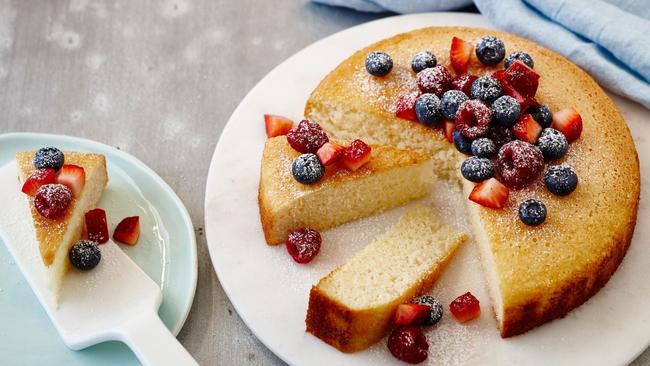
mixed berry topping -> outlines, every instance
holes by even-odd
[[[518,60],[522,62],[530,68],[534,68],[534,62],[531,56],[527,53],[520,51],[515,51],[511,53],[505,58],[504,64],[504,68],[506,69],[511,66],[514,61]]]
[[[546,160],[556,160],[562,158],[568,150],[569,145],[565,136],[559,131],[552,128],[545,128],[541,133],[536,145],[540,150]]]
[[[399,97],[396,104],[396,117],[413,121],[418,121],[416,113],[415,106],[417,100],[421,94],[420,92],[411,92],[413,93],[406,94]]]
[[[467,158],[462,164],[461,167],[461,172],[464,178],[470,181],[475,182],[480,182],[493,177],[494,173],[494,167],[492,161],[486,158],[481,158],[474,156]]]
[[[490,108],[480,101],[473,99],[465,102],[461,105],[456,114],[456,128],[467,138],[471,140],[484,136],[487,134],[492,118],[492,113]]]
[[[569,165],[556,165],[548,168],[544,177],[544,184],[551,193],[561,196],[565,196],[571,193],[576,189],[578,182],[578,177],[574,170]]]
[[[428,350],[429,346],[426,337],[420,328],[415,326],[405,326],[401,327],[397,327],[391,334],[388,340],[387,346],[393,356],[398,359],[407,363],[416,364],[425,361],[428,356]]]
[[[62,184],[46,184],[38,188],[34,197],[34,205],[37,211],[44,217],[51,219],[56,219],[63,216],[72,201],[72,193],[69,188]]]
[[[490,103],[494,101],[501,96],[503,92],[499,81],[491,76],[482,76],[477,79],[472,85],[471,90],[471,95],[472,99],[479,99],[486,102]]]
[[[450,52],[450,62],[452,67],[457,74],[463,74],[467,72],[472,52],[474,48],[472,44],[457,37],[453,37],[452,40]]]
[[[344,149],[342,155],[342,162],[344,166],[348,169],[352,171],[356,171],[357,170],[370,161],[372,151],[371,147],[361,140],[357,139],[352,142],[349,146]]]
[[[415,106],[415,110],[417,118],[420,122],[426,125],[433,125],[439,122],[442,117],[440,109],[440,100],[435,94],[429,93],[425,93],[420,96],[417,100]]]
[[[373,51],[368,54],[365,61],[365,65],[366,69],[371,75],[378,76],[383,76],[388,74],[392,70],[393,64],[392,58],[388,54],[384,52],[378,51]]]
[[[470,291],[464,294],[459,296],[454,300],[451,303],[449,307],[451,312],[459,322],[464,323],[468,321],[472,320],[476,318],[480,315],[480,302]]]
[[[427,68],[434,68],[437,64],[437,59],[433,53],[429,51],[421,51],[414,56],[411,62],[411,67],[414,72],[417,73]]]
[[[317,123],[306,120],[302,120],[295,129],[291,130],[287,134],[287,140],[292,148],[302,153],[316,153],[320,147],[330,140],[327,135]]]
[[[34,160],[34,166],[38,169],[42,169],[51,168],[57,171],[63,166],[65,160],[64,155],[62,151],[55,147],[45,147],[40,149],[35,153]]]
[[[503,42],[499,39],[493,36],[483,36],[479,41],[476,46],[476,55],[480,62],[484,64],[489,66],[497,64],[504,59],[505,55],[505,46]]]
[[[131,217],[127,217],[120,221],[116,227],[113,234],[113,239],[118,242],[132,246],[136,244],[139,238],[140,232],[140,223],[139,216],[133,216]]]
[[[472,140],[471,140],[467,138],[457,129],[453,131],[453,143],[457,150],[464,154],[468,155],[472,154],[471,148]]]
[[[446,119],[453,120],[456,118],[456,113],[461,104],[465,103],[469,99],[467,95],[461,91],[457,90],[450,90],[445,92],[440,100],[440,110],[442,114]]]
[[[268,138],[285,135],[290,131],[292,127],[293,121],[285,117],[276,115],[264,114],[265,130]]]
[[[62,166],[57,175],[57,182],[66,186],[70,189],[74,196],[79,196],[85,185],[85,171],[83,167],[75,165],[70,164],[66,164]]]
[[[318,182],[323,176],[325,172],[325,168],[316,154],[310,153],[302,154],[295,159],[292,164],[292,173],[295,180],[303,184],[312,184]]]
[[[91,270],[97,266],[101,259],[101,252],[97,243],[91,240],[80,240],[74,245],[72,247],[69,253],[69,259],[71,264],[76,268],[83,271]]]
[[[423,295],[413,300],[413,304],[425,305],[429,307],[429,317],[425,318],[422,324],[423,325],[431,326],[434,325],[440,321],[443,315],[443,307],[441,303],[432,296],[428,295]]]
[[[552,122],[552,114],[549,108],[545,105],[541,105],[531,106],[527,111],[535,120],[538,123],[544,128],[550,127]]]
[[[507,127],[511,127],[515,124],[518,119],[521,112],[521,107],[519,103],[516,99],[512,97],[507,95],[503,95],[495,100],[491,105],[493,120],[499,125]]]
[[[88,239],[97,243],[100,244],[106,243],[109,239],[109,235],[106,216],[106,212],[102,209],[96,208],[85,213],[85,219],[86,231]]]
[[[452,81],[451,84],[452,89],[461,91],[467,95],[471,95],[471,89],[473,84],[478,78],[478,76],[467,74],[457,75]]]
[[[416,78],[416,82],[420,90],[424,93],[432,93],[439,97],[447,90],[449,89],[452,79],[451,75],[448,70],[443,66],[439,65],[435,67],[425,69],[417,73]]]
[[[315,230],[307,228],[302,228],[289,233],[286,243],[288,253],[289,253],[295,262],[302,264],[309,263],[319,253],[322,241],[320,233]]]
[[[537,147],[527,142],[516,140],[502,146],[498,154],[496,162],[496,171],[503,183],[510,188],[521,188],[535,179],[543,169],[544,165],[544,160],[542,154]]]
[[[51,184],[56,182],[56,171],[52,168],[36,169],[25,181],[22,187],[22,192],[30,196],[34,196],[40,187],[46,184]]]
[[[535,199],[529,199],[524,201],[520,204],[518,212],[520,220],[525,224],[529,226],[536,226],[541,224],[545,221],[547,213],[546,207],[543,202]]]
[[[485,138],[479,138],[471,142],[471,153],[475,156],[481,158],[490,158],[497,154],[497,146],[491,139],[483,137]]]

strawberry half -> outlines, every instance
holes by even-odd
[[[531,114],[524,114],[518,120],[513,127],[513,132],[519,139],[530,143],[534,145],[537,141],[543,129],[534,119]]]
[[[138,240],[140,232],[139,216],[134,216],[125,218],[117,225],[114,231],[113,236],[114,240],[126,244],[134,246]]]
[[[463,74],[467,72],[470,60],[474,47],[472,43],[468,42],[456,37],[453,37],[452,40],[450,52],[450,59],[451,65],[454,70],[457,74]]]
[[[470,291],[464,294],[459,296],[454,300],[452,302],[449,307],[451,312],[454,316],[460,323],[464,323],[473,319],[474,319],[480,315],[480,302]]]
[[[454,121],[450,120],[445,120],[445,122],[444,126],[445,130],[444,129],[446,139],[449,143],[453,143],[453,133],[455,128],[455,124]]]
[[[83,188],[85,184],[85,173],[84,168],[76,165],[69,164],[65,164],[59,171],[56,179],[57,183],[65,185],[70,189],[75,197],[79,195]]]
[[[561,131],[565,136],[569,142],[574,141],[580,137],[583,127],[582,118],[575,108],[571,107],[553,113],[551,127]]]
[[[56,173],[54,169],[50,168],[36,170],[26,179],[22,187],[22,192],[30,196],[35,196],[37,189],[46,184],[50,184],[55,183],[56,179]]]
[[[109,238],[109,234],[106,217],[106,213],[103,209],[98,208],[85,212],[85,219],[86,235],[88,239],[96,242],[100,244],[106,243]]]
[[[368,162],[371,158],[371,147],[361,140],[357,139],[358,140],[353,141],[350,146],[346,147],[343,152],[342,161],[343,165],[351,171],[355,171],[361,167]]]
[[[503,79],[523,97],[525,98],[529,97],[531,98],[535,96],[538,85],[538,81],[540,77],[538,74],[522,62],[520,60],[516,60],[509,68],[504,71]]]
[[[332,142],[326,142],[322,147],[318,149],[317,153],[316,153],[320,160],[323,165],[327,166],[332,164],[339,160],[344,149],[344,147]]]
[[[427,305],[417,304],[400,304],[397,309],[395,315],[395,325],[417,325],[421,324],[428,318],[431,311],[431,307]]]
[[[285,117],[276,115],[265,114],[264,117],[266,133],[269,138],[276,137],[276,136],[285,135],[290,131],[292,127],[293,121]]]
[[[417,118],[415,110],[415,105],[417,98],[422,94],[418,91],[403,95],[398,98],[396,105],[396,117],[413,121],[417,121]]]
[[[495,178],[491,178],[475,185],[475,186],[469,196],[470,200],[483,206],[488,208],[499,209],[504,207],[509,195],[509,189]]]

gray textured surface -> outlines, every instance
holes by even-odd
[[[197,232],[199,259],[199,281],[192,310],[179,338],[201,365],[259,365],[283,363],[257,341],[235,313],[212,269],[203,233],[203,192],[210,159],[219,135],[232,111],[247,92],[272,68],[303,47],[334,32],[382,16],[356,13],[294,0],[246,1],[173,0],[163,1],[104,1],[92,0],[46,1],[31,0],[15,1],[0,0],[0,133],[15,131],[38,131],[85,137],[118,147],[141,159],[165,179],[181,198],[189,210]],[[650,364],[650,355],[646,351],[635,364]]]

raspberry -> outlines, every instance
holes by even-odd
[[[467,74],[457,75],[452,81],[451,84],[453,89],[461,91],[467,95],[471,95],[471,88],[473,84],[478,78],[478,76]]]
[[[302,264],[310,262],[319,252],[322,240],[318,231],[307,228],[303,228],[290,232],[286,243],[287,247],[287,250],[296,262]]]
[[[450,84],[452,80],[451,74],[449,72],[444,66],[439,65],[435,67],[424,69],[417,74],[416,81],[418,86],[423,93],[432,93],[439,97],[441,97],[444,92],[449,89]]]
[[[483,103],[477,100],[470,100],[463,103],[459,108],[456,115],[456,128],[467,138],[472,140],[481,137],[485,136],[488,131],[492,116],[492,112],[490,108]]]
[[[47,184],[42,186],[38,189],[34,198],[34,205],[37,211],[43,216],[50,219],[56,219],[63,215],[69,206],[72,200],[72,193],[69,188],[61,184]]]
[[[536,178],[542,170],[544,166],[544,159],[540,150],[533,145],[527,142],[516,140],[503,145],[500,150],[496,162],[496,171],[501,178],[501,182],[511,188],[521,188]]]
[[[427,359],[428,355],[427,351],[429,347],[427,340],[425,336],[419,327],[409,326],[405,326],[396,328],[389,337],[387,345],[392,355],[398,359],[407,363],[416,364],[422,362]]]
[[[287,140],[294,149],[302,153],[316,153],[320,147],[329,141],[327,134],[322,129],[318,124],[307,120],[302,120],[295,129],[290,130],[287,134]]]

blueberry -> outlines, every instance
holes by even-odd
[[[481,62],[486,65],[494,65],[499,63],[504,58],[505,54],[505,46],[503,42],[499,39],[493,36],[483,36],[479,41],[476,47],[476,55]]]
[[[529,199],[522,202],[519,207],[519,216],[522,222],[530,226],[536,226],[541,224],[545,221],[547,213],[546,207],[543,202],[533,199]]]
[[[470,181],[475,182],[480,182],[493,177],[494,173],[494,167],[492,162],[488,159],[475,157],[470,157],[463,162],[461,166],[461,172],[464,178]]]
[[[534,119],[544,128],[550,127],[552,122],[552,114],[548,107],[544,105],[537,105],[539,106],[534,106],[528,109],[528,113],[531,114]]]
[[[317,182],[324,176],[325,169],[317,155],[310,153],[299,155],[292,163],[292,174],[296,181],[303,184],[312,184]]]
[[[435,56],[432,52],[428,51],[423,51],[416,54],[413,58],[411,62],[411,67],[414,72],[417,73],[427,68],[434,68],[437,64],[437,60]]]
[[[474,156],[481,158],[489,158],[493,156],[497,153],[497,146],[493,141],[488,138],[479,138],[471,142],[471,151]]]
[[[534,62],[531,56],[527,53],[520,51],[514,51],[507,56],[504,62],[504,68],[506,69],[511,66],[511,64],[515,62],[515,60],[518,60],[522,62],[529,67],[532,68],[534,67]]]
[[[101,252],[96,242],[88,240],[80,240],[72,247],[69,253],[69,260],[73,266],[80,270],[87,271],[96,267],[99,263],[101,259]]]
[[[502,95],[502,89],[499,81],[494,78],[490,76],[484,76],[479,78],[472,84],[471,91],[471,95],[472,99],[479,99],[490,103]]]
[[[569,146],[568,141],[564,135],[564,134],[557,130],[552,128],[545,128],[541,133],[536,145],[542,152],[546,160],[556,160],[561,158],[567,151]]]
[[[497,125],[493,125],[488,132],[487,137],[493,141],[499,150],[504,144],[514,140],[515,138],[514,134],[511,129],[506,127]]]
[[[448,119],[451,120],[455,119],[457,110],[462,103],[469,100],[468,96],[461,91],[455,90],[450,90],[444,93],[440,101],[440,110],[443,116]]]
[[[34,164],[37,169],[51,168],[57,171],[63,166],[64,162],[64,155],[62,151],[54,147],[44,147],[37,151],[34,157]]]
[[[442,117],[440,110],[440,101],[438,97],[434,94],[429,93],[425,93],[420,96],[416,101],[415,108],[417,119],[422,123],[426,125],[432,125],[440,121]]]
[[[514,98],[510,96],[504,95],[495,100],[491,105],[493,120],[499,124],[506,127],[512,127],[516,122],[519,117],[521,110],[519,102]]]
[[[373,51],[368,54],[365,61],[365,66],[368,72],[373,75],[378,76],[384,76],[390,72],[393,66],[393,62],[391,58],[387,53],[378,51]]]
[[[460,131],[460,130],[455,129],[453,133],[453,142],[457,150],[465,154],[470,155],[472,154],[471,147],[472,140],[466,138]]]
[[[422,324],[429,326],[434,325],[440,321],[443,315],[443,307],[441,303],[433,297],[429,295],[425,295],[417,298],[413,300],[413,304],[426,305],[431,306],[431,311],[429,317]]]
[[[556,195],[563,196],[568,195],[576,189],[578,182],[578,177],[572,168],[567,165],[557,165],[553,166],[550,166],[547,170],[544,177],[544,182],[548,190]]]

